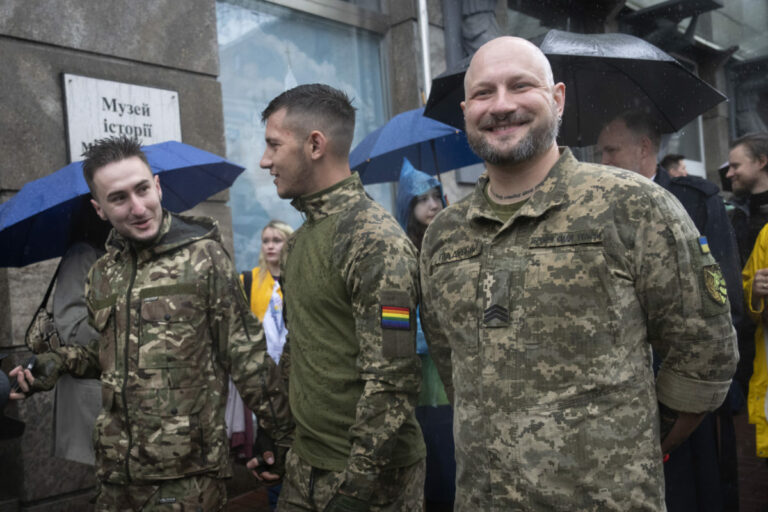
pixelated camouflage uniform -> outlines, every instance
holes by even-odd
[[[418,294],[418,265],[414,248],[391,215],[367,196],[356,174],[319,193],[295,199],[292,204],[306,216],[305,222],[287,241],[283,252],[282,279],[290,349],[290,405],[296,425],[295,442],[290,450],[316,469],[344,473],[341,481],[346,493],[372,502],[378,500],[377,491],[392,484],[380,482],[380,474],[387,470],[414,465],[426,456],[422,436],[414,415],[414,406],[419,393],[420,363],[415,350],[415,310]],[[403,329],[385,328],[382,323],[382,307],[403,307],[409,312]],[[297,479],[288,466],[285,480]],[[281,495],[280,507],[289,489],[285,485]]]
[[[156,243],[141,245],[128,241],[113,230],[107,244],[108,252],[91,267],[85,289],[90,322],[101,335],[86,347],[64,347],[45,357],[37,369],[36,389],[48,389],[62,371],[79,376],[99,376],[102,383],[103,409],[96,421],[94,436],[97,479],[114,484],[140,484],[207,473],[218,478],[231,476],[224,417],[228,381],[226,377],[229,372],[246,402],[262,416],[269,416],[272,428],[290,423],[273,417],[267,396],[278,396],[277,389],[267,389],[267,382],[277,382],[274,362],[267,356],[264,336],[258,320],[252,316],[230,259],[221,244],[216,223],[207,218],[178,216],[165,212]]]
[[[421,254],[422,318],[430,349],[454,403],[457,470],[456,510],[665,510],[657,399],[674,410],[697,412],[714,410],[724,399],[738,358],[724,283],[719,268],[679,203],[666,191],[641,176],[606,166],[578,163],[567,148],[543,182],[516,214],[502,225],[483,195],[488,178],[481,177],[473,194],[439,214],[427,230]],[[651,365],[651,345],[664,361],[655,384]]]

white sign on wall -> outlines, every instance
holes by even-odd
[[[172,140],[181,142],[181,133],[178,92],[173,91],[91,78],[69,74],[63,74],[66,103],[70,162],[82,159],[82,154],[93,141],[107,137],[125,135],[137,137],[143,145],[147,145]]]

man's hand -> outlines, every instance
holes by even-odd
[[[11,392],[8,397],[12,400],[22,400],[27,397],[26,393],[30,392],[30,386],[34,383],[35,379],[29,369],[26,369],[21,366],[16,366],[9,374],[10,379],[16,378],[16,383],[11,383]]]
[[[324,510],[324,512],[368,512],[370,508],[369,503],[358,498],[337,492],[332,498]]]
[[[703,419],[706,413],[693,413],[677,411],[659,403],[661,423],[660,429],[661,437],[661,445],[662,453],[668,454],[689,437],[690,434],[696,429]]]
[[[275,458],[272,451],[267,451],[249,460],[246,464],[246,466],[258,480],[263,482],[268,485],[276,484],[281,479],[281,475],[271,472],[268,469],[275,464]]]
[[[768,268],[757,269],[752,282],[752,303],[753,309],[759,309],[759,301],[768,295]]]

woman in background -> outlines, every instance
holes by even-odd
[[[452,430],[453,412],[432,358],[430,357],[418,314],[417,316],[417,348],[422,364],[422,382],[416,414],[424,436],[427,452],[424,500],[426,512],[452,511],[455,492],[455,468],[453,435]],[[428,226],[436,216],[446,205],[441,186],[437,179],[414,168],[406,158],[401,171],[396,201],[397,219],[416,248],[420,251],[423,237]]]

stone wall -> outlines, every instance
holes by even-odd
[[[218,82],[218,51],[214,0],[138,0],[130,2],[87,2],[80,0],[4,0],[0,4],[0,130],[0,202],[11,198],[25,183],[44,176],[67,164],[67,139],[62,72],[176,91],[179,95],[182,141],[223,156],[225,152],[220,86]],[[26,430],[21,439],[0,441],[0,510],[33,510],[37,511],[88,510],[95,483],[92,467],[51,457],[52,393],[44,393],[6,408],[6,415],[26,421]],[[24,331],[45,290],[57,263],[56,259],[17,269],[0,269],[0,352],[10,354],[1,367],[6,371],[28,355],[23,342]],[[231,219],[223,192],[193,210],[216,217],[231,245]]]

